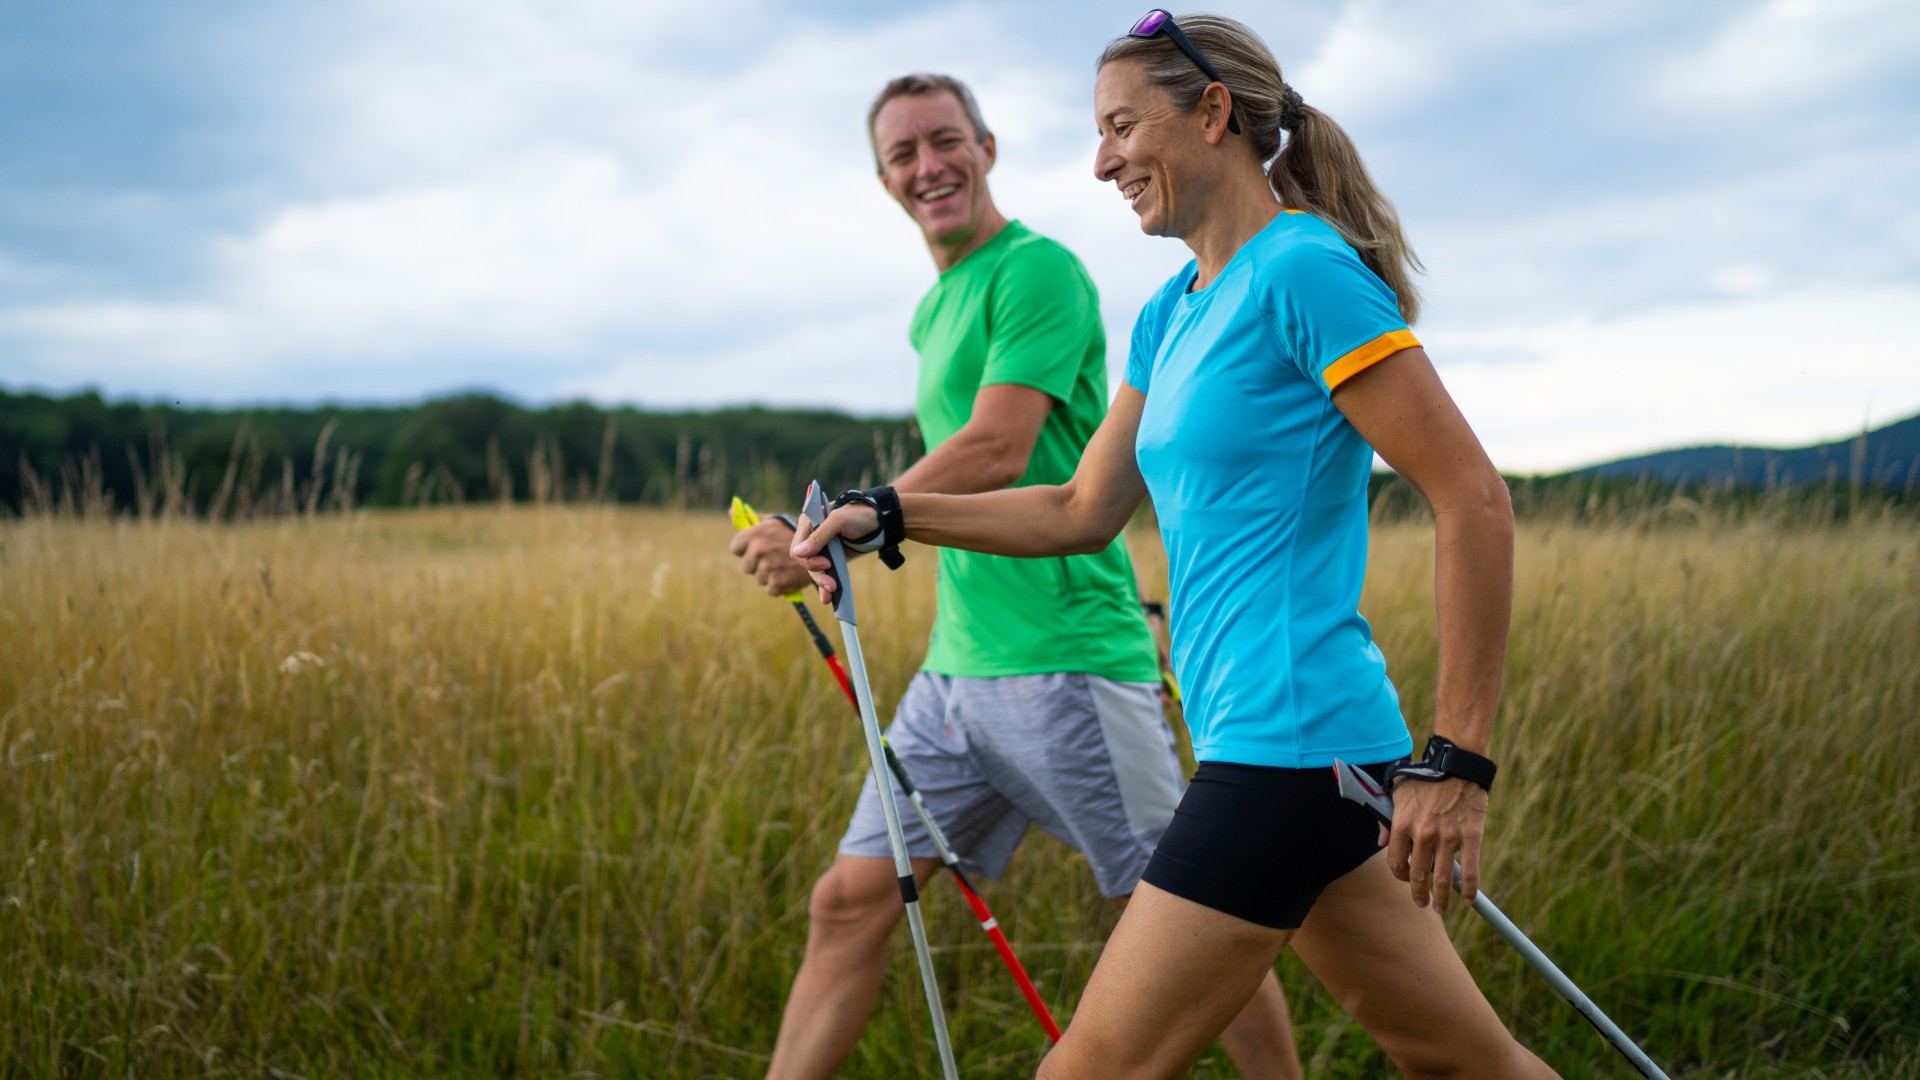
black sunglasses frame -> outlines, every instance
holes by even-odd
[[[1226,86],[1225,82],[1178,26],[1172,15],[1163,9],[1156,8],[1151,10],[1135,23],[1127,36],[1142,39],[1149,39],[1164,33],[1213,82]],[[1228,130],[1234,134],[1241,134],[1241,128],[1237,118],[1237,110],[1230,107],[1228,118]],[[1150,31],[1142,32],[1141,28],[1153,20],[1156,15],[1161,17]]]

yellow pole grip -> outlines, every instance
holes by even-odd
[[[736,495],[731,501],[730,510],[731,519],[736,530],[744,530],[758,524],[761,520],[755,509]],[[794,592],[783,598],[789,602],[796,604],[805,604],[805,599],[801,592]]]

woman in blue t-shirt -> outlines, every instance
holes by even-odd
[[[1143,307],[1134,329],[1126,380],[1068,484],[953,497],[872,491],[838,509],[816,533],[802,524],[792,548],[830,591],[821,545],[838,534],[867,549],[902,539],[1004,555],[1044,557],[1104,549],[1150,493],[1168,551],[1176,670],[1184,686],[1198,772],[1092,977],[1068,1033],[1040,1069],[1047,1078],[1181,1075],[1245,1004],[1288,944],[1408,1075],[1554,1076],[1504,1029],[1443,933],[1451,865],[1459,858],[1466,898],[1475,895],[1510,605],[1513,525],[1507,489],[1408,328],[1417,311],[1413,254],[1344,131],[1285,84],[1270,52],[1250,30],[1227,18],[1152,14],[1104,51],[1096,83],[1097,178],[1114,183],[1150,235],[1181,238],[1196,257]],[[1366,562],[1368,476],[1375,451],[1425,495],[1435,512],[1439,653],[1437,710],[1423,768],[1398,775],[1391,835],[1337,793],[1331,761],[1371,762],[1376,776],[1413,749],[1385,663],[1357,609]]]

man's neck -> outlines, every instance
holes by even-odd
[[[976,228],[959,243],[928,241],[928,247],[938,271],[944,273],[990,241],[1008,224],[1008,219],[990,203]]]

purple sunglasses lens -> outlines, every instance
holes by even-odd
[[[1129,36],[1138,37],[1150,37],[1158,33],[1171,16],[1166,11],[1159,9],[1154,9],[1141,19],[1129,32]]]

